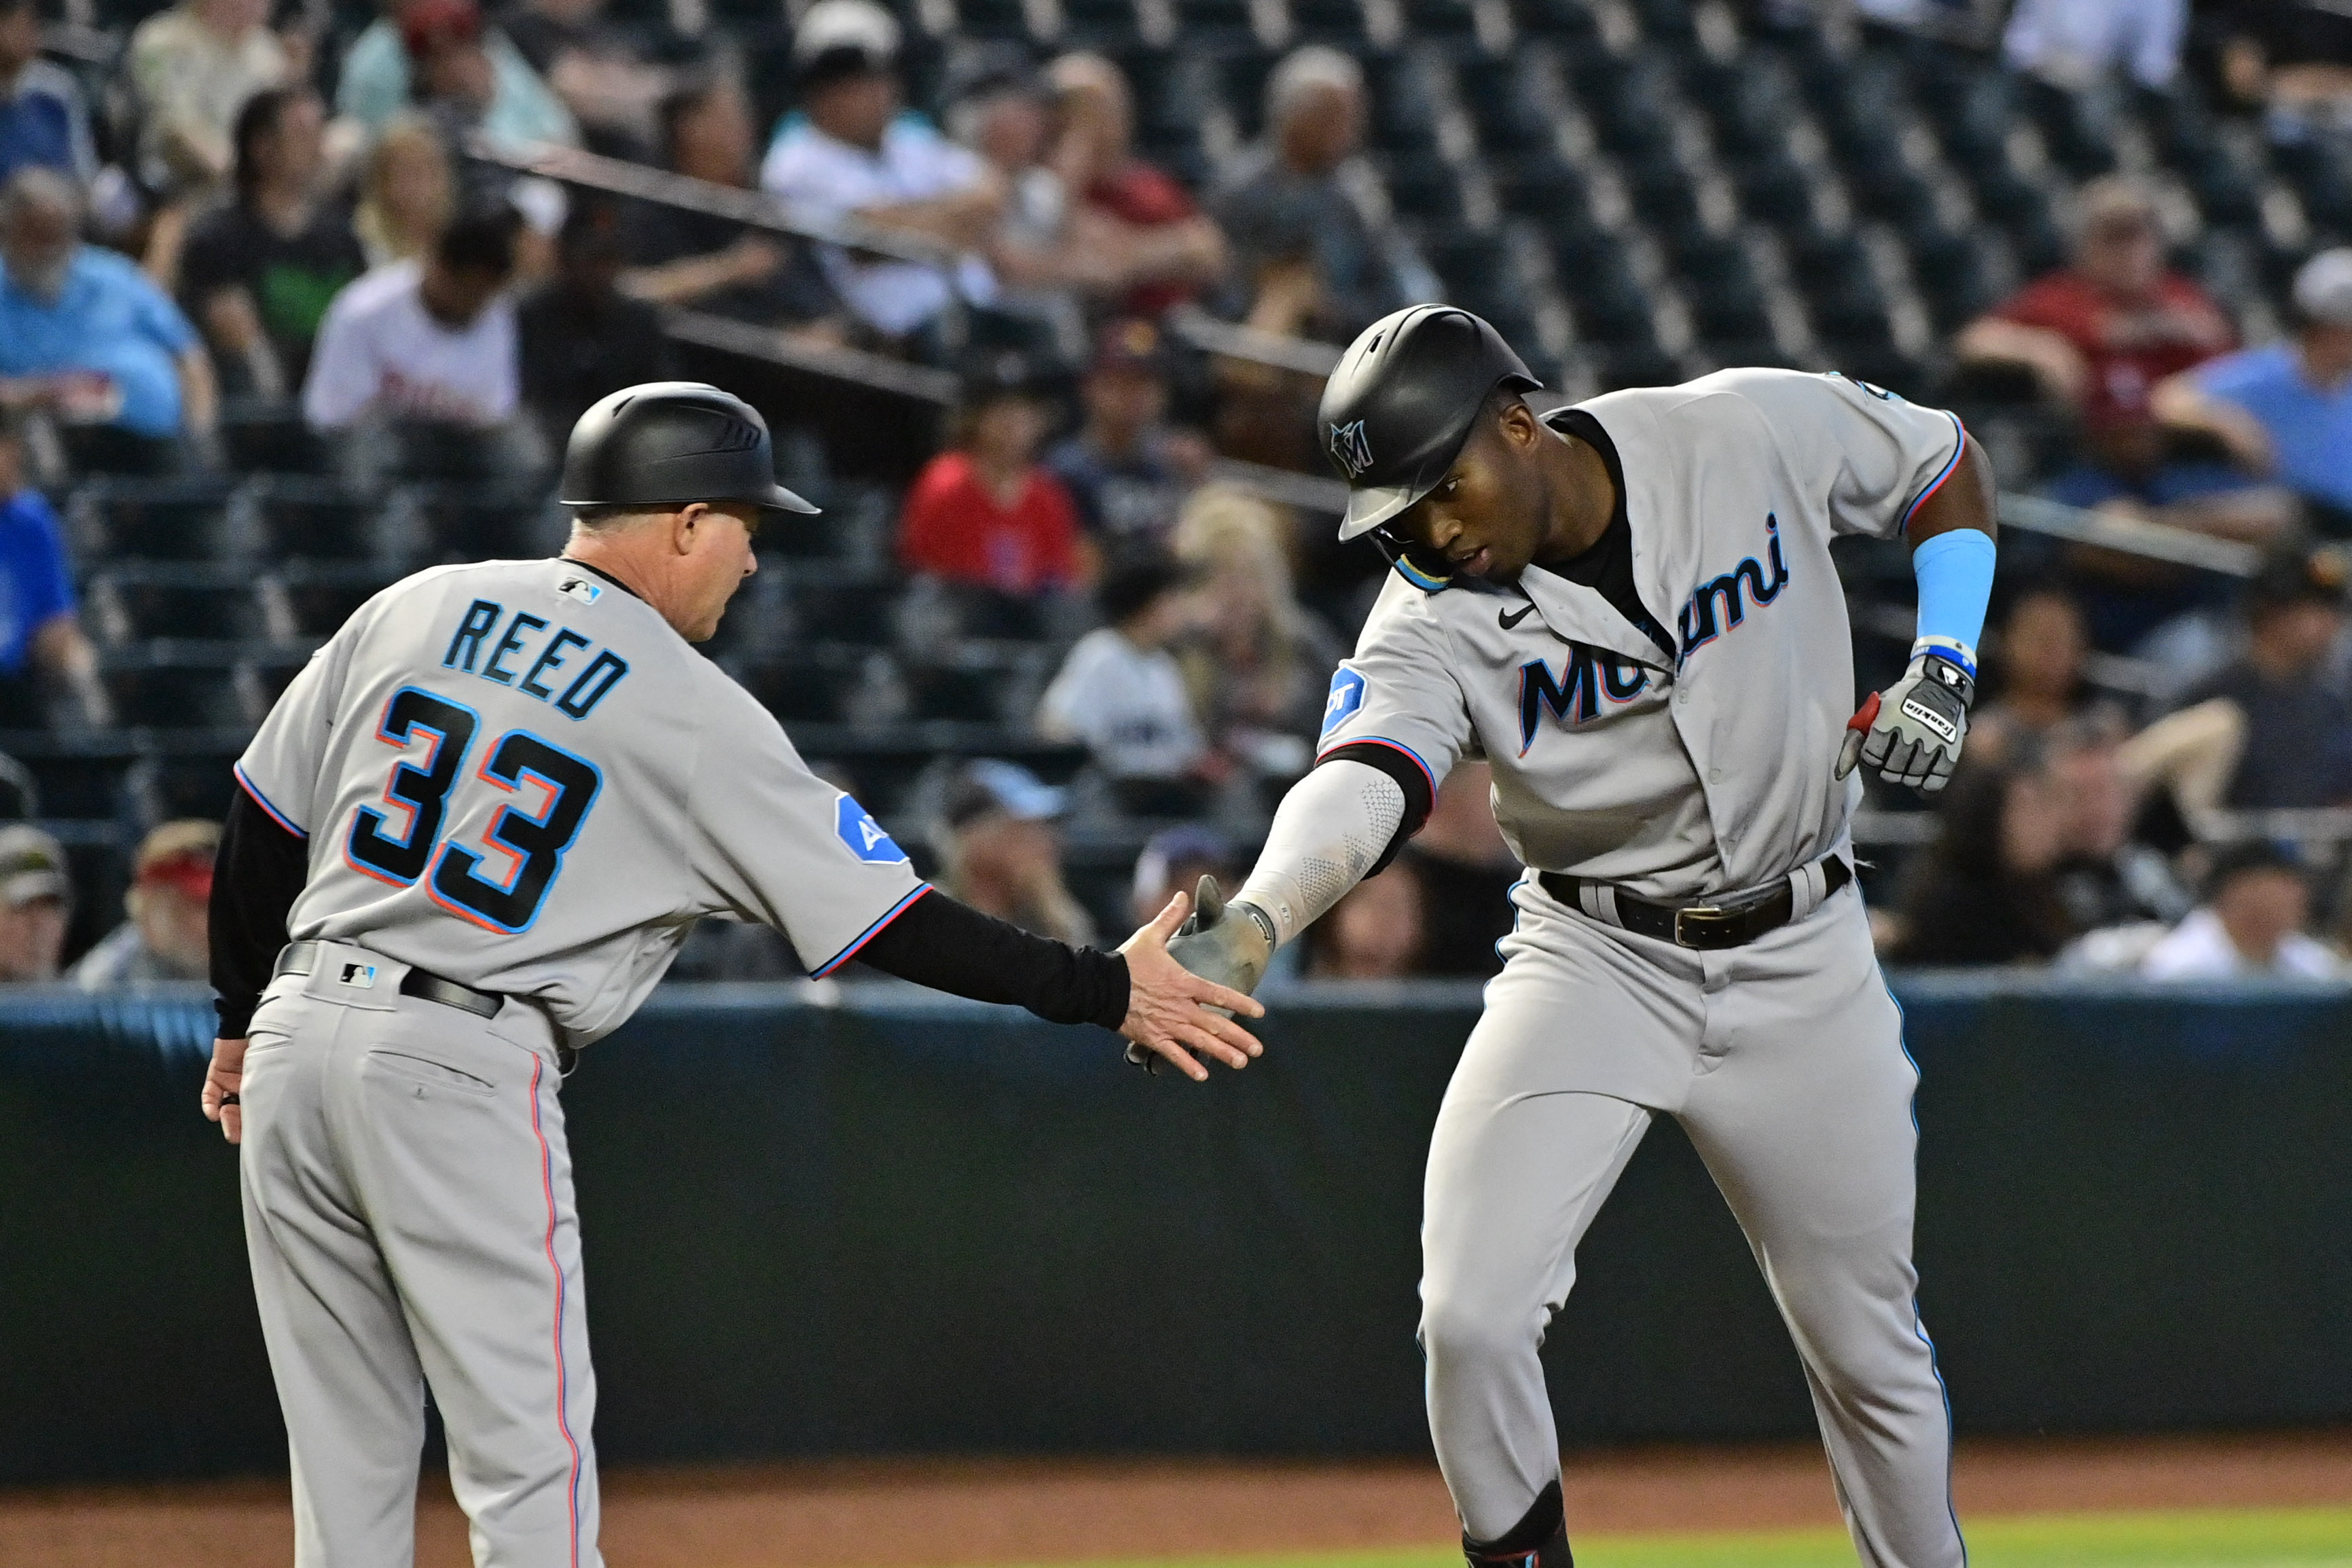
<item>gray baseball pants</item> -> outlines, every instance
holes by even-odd
[[[1867,1568],[1959,1568],[1966,1557],[1950,1497],[1951,1421],[1932,1348],[1916,1312],[1912,1256],[1916,1130],[1910,1103],[1918,1076],[1902,1044],[1900,1013],[1880,977],[1859,893],[1848,886],[1811,914],[1742,947],[1704,954],[1651,939],[1561,906],[1529,879],[1514,891],[1520,917],[1437,1117],[1426,1176],[1422,1326],[1434,1448],[1467,1533],[1489,1541],[1509,1531],[1559,1471],[1559,1448],[1538,1352],[1549,1319],[1570,1292],[1579,1243],[1657,1113],[1679,1120],[1744,1229],[1801,1357],[1841,1505]]]
[[[410,1568],[427,1383],[445,1420],[454,1494],[469,1519],[474,1561],[483,1568],[598,1568],[598,1495],[590,1432],[595,1397],[583,1311],[579,1240],[551,1025],[536,1009],[512,1001],[493,1019],[396,991],[404,967],[357,947],[331,943],[314,973],[275,979],[253,1020],[240,1094],[244,1121],[240,1166],[248,1249],[265,1338],[289,1437],[299,1568]]]

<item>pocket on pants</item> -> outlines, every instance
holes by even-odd
[[[498,1094],[498,1084],[473,1072],[425,1056],[386,1047],[373,1048],[367,1053],[369,1069],[425,1087],[445,1089],[487,1098]]]

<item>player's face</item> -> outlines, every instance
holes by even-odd
[[[691,509],[690,530],[682,554],[681,634],[690,643],[702,643],[715,634],[728,604],[743,581],[759,569],[752,545],[761,513],[751,504],[730,501]]]
[[[1512,581],[1532,559],[1544,532],[1547,508],[1531,448],[1545,434],[1528,410],[1514,402],[1499,418],[1482,419],[1445,477],[1427,497],[1401,515],[1391,528],[1419,547],[1420,554],[1441,554],[1457,573],[1496,581]]]

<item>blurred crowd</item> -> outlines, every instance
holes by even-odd
[[[919,794],[939,878],[977,906],[1070,939],[1112,938],[1205,873],[1235,880],[1279,791],[1310,765],[1327,684],[1378,583],[1370,558],[1334,574],[1325,524],[1235,474],[1319,470],[1308,417],[1318,383],[1294,368],[1185,348],[1199,319],[1329,345],[1442,286],[1364,170],[1371,89],[1357,58],[1317,43],[1291,49],[1265,78],[1262,132],[1199,170],[1160,168],[1138,152],[1136,89],[1108,55],[961,39],[916,90],[903,16],[869,0],[819,0],[758,29],[608,19],[603,0],[394,0],[356,31],[262,0],[184,0],[135,24],[110,59],[51,48],[35,0],[0,0],[0,707],[112,722],[50,492],[83,469],[172,475],[221,467],[223,409],[267,410],[343,470],[478,477],[536,495],[572,420],[606,391],[677,372],[667,315],[688,310],[778,331],[807,350],[879,354],[950,372],[958,391],[941,448],[903,490],[888,536],[909,646],[1026,642],[1053,651],[1022,724],[1089,760],[1066,785],[1004,758],[940,764]],[[2034,534],[2006,537],[1981,707],[1960,776],[1930,813],[1874,793],[1871,815],[1913,848],[1871,883],[1883,947],[1895,960],[2199,976],[2336,974],[2352,919],[2338,854],[2352,799],[2352,660],[2342,538],[2352,538],[2352,248],[2298,257],[2287,320],[2180,270],[2167,191],[2126,170],[2071,193],[2069,259],[1953,333],[1916,396],[1952,402],[1993,446],[2007,482],[2068,507],[2234,547],[2244,570]],[[2026,89],[2095,99],[2198,79],[2247,132],[2283,145],[2352,143],[2352,22],[2322,0],[2189,5],[2187,0],[1853,0],[1861,26],[1918,47],[1996,52]],[[1491,973],[1518,868],[1495,829],[1484,763],[1458,768],[1412,850],[1343,903],[1285,963],[1336,978]],[[173,821],[137,848],[125,922],[72,968],[90,987],[200,974],[209,828]],[[73,892],[56,841],[23,825],[0,832],[0,979],[54,977]],[[554,183],[500,159],[550,143],[782,203],[810,238],[678,203]],[[1062,864],[1068,823],[1140,823],[1129,909],[1074,895]],[[742,977],[796,972],[772,937],[698,936],[684,972]],[[908,704],[887,659],[858,678],[862,722],[887,726]],[[2049,432],[2030,448],[1987,432]]]

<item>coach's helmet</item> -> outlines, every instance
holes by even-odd
[[[1323,390],[1317,428],[1328,457],[1350,486],[1340,538],[1345,541],[1373,531],[1420,500],[1441,482],[1463,447],[1486,399],[1499,387],[1532,392],[1542,385],[1493,327],[1471,311],[1425,303],[1393,313],[1370,326],[1348,348]]]
[[[733,500],[793,513],[815,514],[821,509],[776,482],[771,437],[763,417],[749,403],[710,384],[684,382],[641,383],[612,393],[593,404],[576,423],[567,446],[560,494],[561,504],[576,507],[650,507]]]

